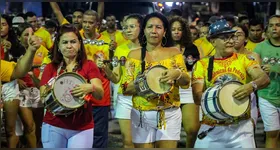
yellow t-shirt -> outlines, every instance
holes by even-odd
[[[99,45],[84,44],[85,49],[86,51],[87,59],[90,60],[94,61],[95,60],[94,58],[95,56],[102,57],[105,61],[105,59],[109,59],[109,45],[107,44],[102,45],[98,46]],[[96,40],[103,40],[105,43],[109,43],[110,41],[109,39],[101,34],[100,35]],[[80,35],[81,35],[83,39],[85,39],[84,32],[83,30],[80,30]]]
[[[124,42],[126,43],[117,47],[114,53],[114,57],[115,55],[119,60],[122,56],[126,58],[127,58],[128,55],[131,50],[130,48],[129,50],[128,44],[130,43],[129,39],[127,42]],[[125,70],[126,72],[125,66],[121,66],[121,71],[122,73],[121,78],[118,84],[120,84],[122,80]],[[118,93],[122,94],[120,93],[122,93],[122,90],[123,89],[119,88]]]
[[[40,28],[33,34],[39,37],[39,39],[40,37],[42,41],[42,45],[48,49],[51,49],[54,43],[53,44],[52,37],[48,31],[43,27]]]
[[[115,30],[117,31],[113,34],[115,35],[111,37],[109,33],[108,34],[107,30],[106,30],[101,33],[101,34],[106,37],[110,39],[110,42],[112,40],[116,40],[114,41],[118,44],[116,45],[119,46],[125,44],[127,40],[123,35],[121,31],[119,30]]]
[[[138,110],[146,111],[151,110],[161,110],[167,108],[171,106],[175,107],[179,107],[180,105],[179,89],[179,85],[178,84],[174,84],[174,85],[170,92],[166,94],[164,94],[162,98],[156,98],[148,100],[143,97],[137,95],[133,95],[132,99],[133,103],[133,107]],[[162,60],[158,62],[154,62],[152,63],[146,62],[145,69],[146,70],[147,70],[151,67],[158,65],[160,65],[164,66],[168,69],[177,68],[181,69],[181,71],[188,74],[184,61],[183,55],[181,54],[177,54],[177,55],[170,57],[172,58]],[[121,84],[124,84],[129,83],[134,81],[139,73],[141,73],[141,60],[134,59],[132,58],[128,58],[125,65],[126,69],[126,70],[123,76],[123,80],[122,80]],[[122,88],[122,86],[119,87]]]
[[[39,49],[36,51],[33,61],[33,66],[41,66],[44,58],[47,56],[49,51],[43,46],[41,45]],[[39,68],[35,68],[34,70],[33,68],[33,71],[36,77],[38,77],[40,73],[40,69]]]
[[[11,78],[13,72],[16,65],[16,63],[14,62],[9,62],[4,60],[0,60],[1,62],[1,83],[2,81],[7,82],[9,82]]]
[[[248,41],[245,47],[245,49],[249,50],[249,51],[253,52],[253,51],[258,43],[256,43],[252,42],[249,38]],[[260,42],[259,41],[259,43],[260,43]]]
[[[247,73],[249,69],[249,68],[254,67],[260,67],[259,66],[258,62],[252,59],[246,55],[244,54],[240,54],[234,53],[231,57],[224,59],[214,59],[214,66],[212,75],[212,79],[209,83],[208,78],[208,68],[209,58],[204,58],[198,61],[197,62],[193,68],[192,81],[191,80],[192,85],[198,83],[202,83],[206,85],[206,89],[210,87],[212,87],[217,84],[223,83],[227,81],[238,81],[244,84],[247,83],[249,75]],[[214,125],[219,123],[218,122],[212,119],[211,119],[205,115],[203,115],[202,123],[210,125]],[[249,108],[245,114],[245,115],[238,117],[234,118],[234,122],[236,122],[242,119],[249,119],[250,117],[250,110]],[[224,124],[219,124],[222,125]]]
[[[211,56],[215,55],[216,52],[214,47],[213,46],[206,38],[207,37],[202,37],[194,41],[194,45],[198,48],[200,54],[200,58]]]

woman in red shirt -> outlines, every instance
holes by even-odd
[[[42,77],[40,90],[42,98],[40,99],[45,100],[46,95],[45,91],[47,86],[46,85],[50,79],[64,72],[75,72],[80,75],[84,77],[90,83],[80,84],[71,90],[72,95],[75,97],[80,97],[80,99],[86,95],[92,95],[96,99],[101,100],[104,93],[101,80],[100,81],[101,76],[98,68],[93,62],[86,59],[85,49],[79,31],[72,25],[66,24],[61,26],[55,41],[53,52],[54,52],[54,56],[52,62],[45,67]],[[44,148],[91,148],[93,143],[93,130],[94,126],[92,116],[92,107],[91,100],[87,100],[84,105],[77,109],[77,111],[66,116],[62,115],[55,115],[48,110],[45,115],[43,122],[42,131],[42,142]]]

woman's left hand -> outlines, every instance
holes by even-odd
[[[162,72],[162,76],[160,78],[160,82],[164,82],[172,84],[173,82],[174,84],[174,80],[175,80],[179,77],[181,72],[179,70],[175,69],[170,69],[166,70]]]
[[[78,85],[71,90],[71,94],[76,97],[80,97],[78,98],[83,99],[85,96],[93,91],[93,86],[90,84],[82,84]]]

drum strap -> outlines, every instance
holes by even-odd
[[[141,72],[143,73],[145,70],[145,60],[146,52],[146,48],[144,47],[142,47],[141,52]]]
[[[212,78],[213,70],[214,60],[214,56],[212,56],[209,58],[208,71],[208,81],[210,82]]]

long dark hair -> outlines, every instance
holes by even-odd
[[[163,23],[164,29],[166,33],[165,35],[166,39],[165,38],[166,42],[166,44],[162,46],[165,47],[170,47],[174,45],[173,42],[172,35],[171,37],[171,32],[168,20],[162,13],[156,12],[152,12],[154,13],[149,14],[146,16],[145,17],[143,21],[142,27],[140,31],[139,38],[140,45],[143,47],[146,47],[146,38],[144,32],[146,25],[149,19],[153,18],[156,17],[154,18],[159,18]]]
[[[181,24],[182,30],[182,36],[179,42],[179,44],[185,47],[190,47],[192,44],[192,39],[191,32],[189,27],[188,22],[187,20],[179,16],[174,16],[169,19],[170,26],[172,29],[172,24],[177,21]]]
[[[1,18],[5,19],[9,27],[8,36],[7,41],[11,42],[12,46],[11,44],[11,49],[8,51],[9,53],[13,58],[13,59],[7,61],[13,61],[17,62],[17,59],[22,55],[25,53],[25,49],[20,43],[15,32],[16,28],[13,28],[12,25],[12,18],[5,14],[1,14]]]
[[[78,68],[76,69],[81,69],[84,62],[87,58],[86,57],[85,48],[83,44],[83,40],[77,28],[70,24],[63,24],[58,31],[58,33],[55,39],[53,50],[53,58],[52,63],[57,67],[59,66],[61,62],[64,62],[64,67],[65,65],[65,64],[62,53],[58,51],[59,47],[59,43],[60,39],[61,36],[66,33],[73,32],[77,36],[81,46],[76,58],[76,62],[78,62]]]

